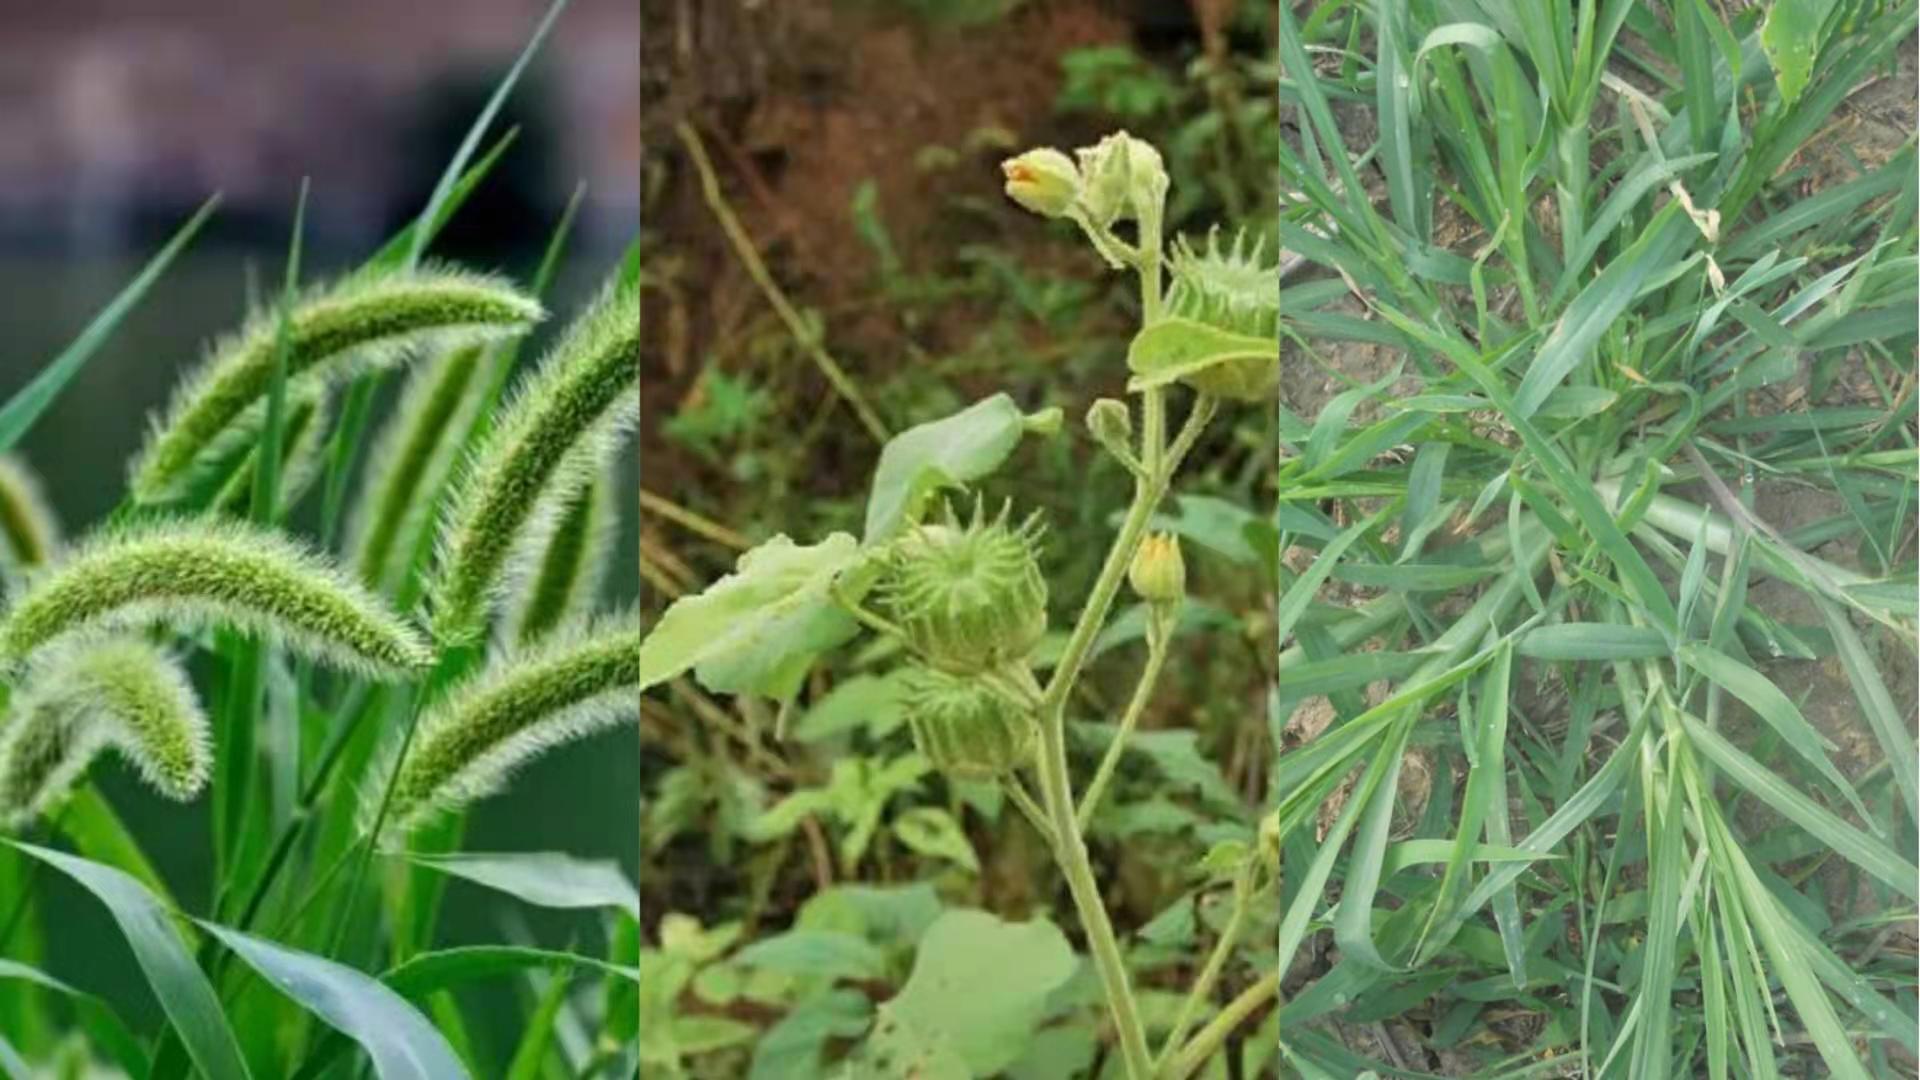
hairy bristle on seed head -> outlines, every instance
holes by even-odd
[[[182,634],[217,625],[273,637],[295,653],[372,679],[399,678],[430,665],[434,655],[411,625],[323,557],[280,533],[237,522],[200,519],[151,522],[108,533],[85,543],[22,590],[0,623],[0,663],[17,665],[49,646],[95,633],[159,624]]]
[[[439,812],[454,809],[498,791],[519,767],[553,747],[610,727],[638,713],[640,631],[637,615],[630,612],[574,623],[546,635],[537,645],[503,654],[478,676],[457,687],[423,716],[397,775],[385,767],[369,775],[395,775],[384,833],[400,836]],[[379,789],[369,789],[363,803],[362,828],[371,831],[379,809]]]
[[[543,316],[539,304],[500,279],[431,266],[413,272],[354,278],[314,289],[295,305],[288,321],[287,374],[290,380],[332,384],[375,367],[390,365],[423,350],[494,339],[523,332]],[[179,498],[190,485],[199,464],[235,441],[244,442],[256,435],[275,364],[281,315],[273,308],[251,315],[240,331],[216,344],[205,362],[179,385],[165,418],[156,423],[132,470],[131,492],[139,503],[161,503]]]
[[[516,548],[565,507],[570,497],[593,479],[610,443],[618,441],[638,418],[637,376],[639,312],[637,287],[609,285],[571,326],[531,376],[521,382],[494,427],[460,471],[440,532],[432,594],[434,633],[445,643],[470,643],[481,639],[494,606],[501,600],[510,560]]]
[[[501,623],[501,639],[522,645],[531,644],[555,628],[590,613],[607,574],[612,546],[619,522],[611,470],[603,465],[597,478],[573,495],[519,546],[505,576],[509,586]]]
[[[56,647],[43,652],[29,667],[10,709],[13,719],[0,735],[0,818],[16,826],[44,814],[58,804],[101,749],[114,748],[161,796],[182,801],[192,799],[205,787],[211,767],[209,725],[193,688],[177,662],[155,646],[135,638],[109,638]]]

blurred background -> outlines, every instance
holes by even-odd
[[[0,0],[0,399],[12,394],[73,339],[197,206],[216,190],[225,196],[220,211],[18,449],[46,480],[47,492],[71,537],[97,523],[123,496],[126,463],[177,379],[214,337],[239,324],[253,294],[279,288],[301,177],[311,178],[302,279],[319,280],[356,265],[419,211],[460,139],[536,26],[549,0],[276,0],[246,5],[216,0],[72,0],[54,5]],[[494,128],[518,127],[515,145],[429,253],[527,280],[574,187],[586,190],[566,259],[549,297],[549,335],[611,269],[637,229],[639,190],[638,9],[628,0],[573,0]],[[623,731],[569,747],[536,763],[508,794],[475,807],[467,845],[473,850],[557,850],[634,865],[635,741]],[[94,774],[188,906],[208,897],[207,801],[181,806],[158,799],[115,763]],[[145,996],[144,984],[98,906],[75,893],[48,967],[125,1002]],[[455,882],[441,929],[446,941],[499,940],[505,901]],[[637,589],[631,559],[617,559],[610,591],[627,603]],[[318,498],[310,495],[296,526],[311,527]],[[630,511],[619,550],[633,550],[635,525]],[[99,967],[123,974],[109,987]]]

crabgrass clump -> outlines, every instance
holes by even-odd
[[[549,634],[536,646],[503,654],[480,675],[453,689],[443,701],[424,715],[392,785],[385,829],[402,835],[436,813],[453,810],[500,790],[513,772],[546,750],[616,724],[637,712],[639,679],[639,624],[636,615],[628,614],[581,621]],[[380,792],[370,791],[363,807],[363,827],[371,829],[379,813]]]
[[[0,455],[0,564],[5,566],[10,576],[16,577],[25,571],[45,564],[57,554],[61,541],[61,531],[58,518],[45,498],[38,475],[17,454]]]
[[[212,757],[208,722],[190,682],[175,660],[151,644],[135,639],[110,639],[48,649],[30,665],[0,729],[0,821],[19,827],[57,806],[100,749],[114,748],[159,794],[177,801],[191,800],[206,786]]]
[[[287,316],[287,378],[329,385],[368,369],[395,363],[411,351],[491,340],[523,332],[543,316],[540,305],[501,280],[463,271],[433,268],[404,273],[354,277],[312,290]],[[131,494],[140,503],[162,503],[184,495],[198,463],[236,441],[252,436],[273,376],[281,315],[266,309],[251,317],[238,333],[216,345],[208,359],[178,387],[165,418],[157,422],[131,473]]]
[[[432,589],[434,634],[445,643],[477,641],[500,594],[513,552],[554,515],[562,511],[573,494],[590,482],[612,445],[637,418],[639,314],[638,287],[610,283],[543,359],[537,370],[519,385],[494,426],[460,474],[440,536],[437,570]]]
[[[1283,240],[1308,275],[1282,289],[1282,333],[1316,364],[1386,362],[1333,397],[1312,422],[1282,416],[1296,451],[1280,464],[1280,550],[1320,549],[1282,602],[1278,729],[1293,737],[1278,759],[1275,840],[1291,893],[1280,926],[1279,970],[1290,974],[1281,1053],[1301,1075],[1426,1070],[1432,1060],[1371,1061],[1338,1037],[1348,1023],[1444,1033],[1458,1075],[1494,1075],[1554,1059],[1592,1076],[1891,1076],[1911,1069],[1913,961],[1887,956],[1881,928],[1910,920],[1920,891],[1920,787],[1911,698],[1897,707],[1881,654],[1911,669],[1916,633],[1913,546],[1916,217],[1913,131],[1862,125],[1849,101],[1914,40],[1915,4],[1790,5],[1412,3],[1278,14],[1285,93],[1300,121],[1282,149]],[[1310,603],[1329,576],[1376,594],[1357,607]],[[1406,814],[1408,791],[1437,812]],[[1324,49],[1366,51],[1329,65]],[[1397,864],[1422,846],[1431,866]]]
[[[399,679],[430,664],[433,655],[413,627],[326,559],[279,533],[237,523],[187,520],[134,526],[88,541],[40,577],[17,598],[0,624],[0,660],[16,665],[48,646],[85,634],[161,623],[180,633],[219,625],[274,636],[298,653],[368,678]]]

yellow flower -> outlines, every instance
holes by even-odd
[[[1080,173],[1073,161],[1060,151],[1049,148],[1031,150],[1002,162],[1002,168],[1006,178],[1005,191],[1010,198],[1032,212],[1048,217],[1063,217],[1079,194],[1081,183]]]

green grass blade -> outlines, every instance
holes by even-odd
[[[104,903],[133,951],[136,960],[192,1061],[209,1080],[245,1080],[250,1076],[231,1027],[215,993],[171,923],[171,913],[140,882],[120,870],[90,860],[17,841],[7,841],[17,849],[61,871]]]
[[[11,449],[21,440],[142,299],[177,256],[184,250],[219,205],[219,195],[211,197],[146,265],[137,277],[89,322],[78,337],[25,386],[0,407],[0,453]]]

